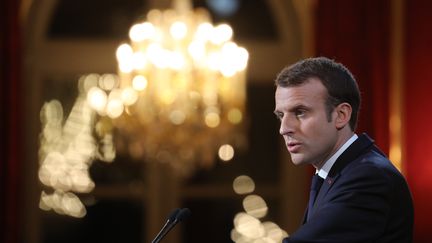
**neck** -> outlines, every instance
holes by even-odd
[[[354,134],[354,132],[348,127],[344,127],[343,129],[339,130],[339,135],[333,148],[322,160],[317,163],[312,164],[315,168],[316,170],[320,170],[327,160],[328,160],[345,144]]]

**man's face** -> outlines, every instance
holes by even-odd
[[[325,104],[328,94],[324,85],[317,78],[310,78],[303,84],[299,86],[289,87],[277,87],[275,95],[275,114],[280,120],[280,133],[283,137],[287,148],[291,156],[293,163],[297,165],[304,164],[311,164],[320,169],[322,165],[337,149],[338,137],[338,130],[334,122],[337,114],[334,110],[331,114],[331,122],[328,118]]]

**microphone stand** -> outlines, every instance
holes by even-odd
[[[152,242],[153,243],[159,243],[162,238],[179,222],[189,217],[191,213],[189,209],[188,208],[184,208],[182,209],[176,209],[172,212],[168,218],[168,219],[165,224]]]

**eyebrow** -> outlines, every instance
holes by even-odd
[[[311,109],[307,106],[303,104],[298,104],[289,109],[290,112],[293,111],[300,109],[309,110]]]
[[[296,105],[288,109],[288,112],[290,112],[300,109],[310,110],[310,107],[307,106],[303,104],[296,104]],[[278,115],[280,113],[284,113],[281,111],[276,109],[273,111],[275,115]]]
[[[309,111],[311,111],[311,108],[306,105],[302,104],[296,104],[296,105],[288,109],[287,113],[294,113],[300,110]],[[281,119],[284,113],[283,111],[275,110],[274,109],[274,113],[278,119]]]

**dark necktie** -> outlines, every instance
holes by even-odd
[[[312,209],[316,199],[317,195],[324,180],[325,179],[321,178],[318,174],[315,174],[312,178],[310,193],[309,200],[307,218],[308,221],[309,219],[312,214]]]

